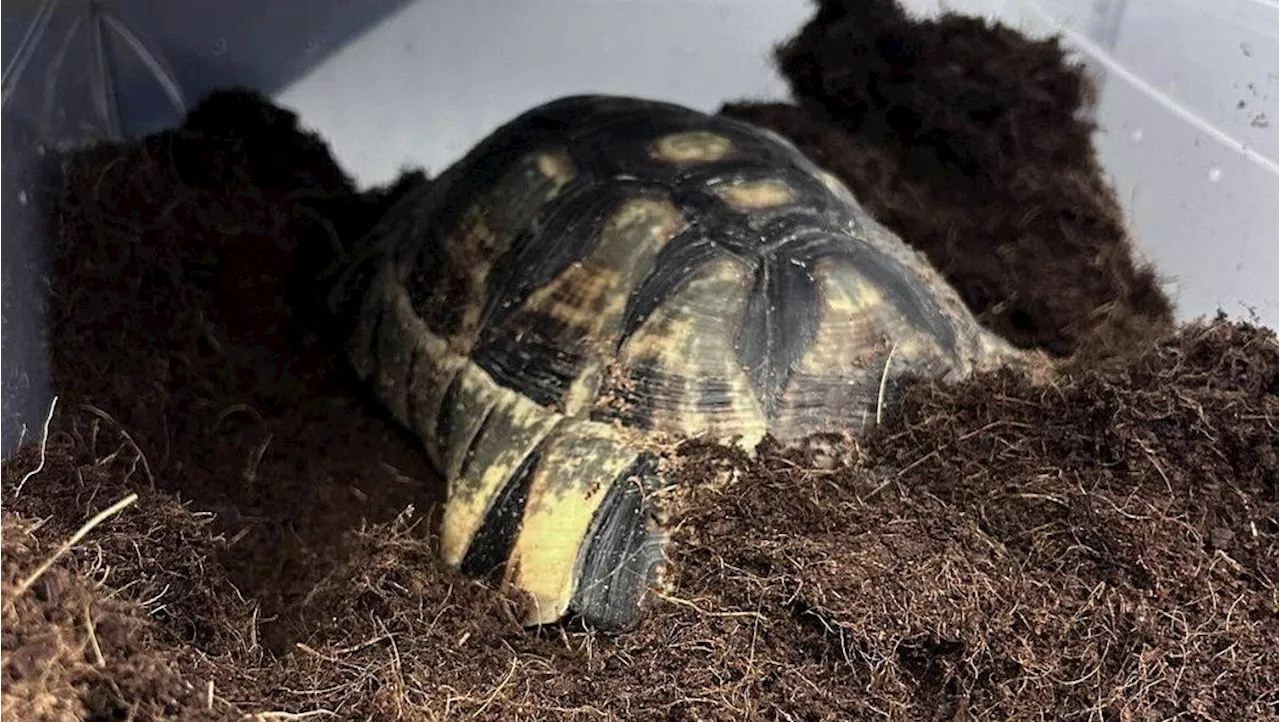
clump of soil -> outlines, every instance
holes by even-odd
[[[777,51],[779,65],[790,83],[797,103],[730,103],[721,112],[771,128],[794,140],[809,156],[844,180],[868,210],[929,257],[989,327],[1021,346],[1091,362],[1152,341],[1172,330],[1172,312],[1152,267],[1135,261],[1121,208],[1103,174],[1092,143],[1094,88],[1083,67],[1068,63],[1057,38],[1034,42],[1007,27],[975,17],[947,14],[935,20],[913,20],[892,0],[825,0],[807,27]]]
[[[1022,304],[1038,329],[1055,329],[1079,358],[1110,358],[1109,335],[1126,323],[1150,339],[1104,366],[1073,365],[1047,386],[1004,371],[952,386],[912,383],[876,432],[852,445],[821,439],[790,449],[765,444],[757,458],[691,441],[678,451],[677,475],[692,492],[671,547],[676,582],[631,633],[613,638],[554,626],[529,633],[516,623],[518,598],[439,568],[430,535],[439,485],[421,452],[353,383],[338,353],[345,317],[328,303],[328,284],[351,264],[361,235],[404,190],[428,180],[418,172],[390,188],[358,194],[318,138],[298,130],[297,118],[247,91],[213,94],[180,127],[133,144],[101,146],[71,156],[57,229],[52,360],[58,404],[42,443],[29,443],[3,463],[1,709],[17,719],[452,719],[1039,719],[1046,715],[1110,719],[1250,719],[1275,716],[1277,690],[1277,344],[1274,332],[1220,319],[1162,335],[1168,308],[1117,301],[1117,284],[1092,285],[1034,226],[998,246],[1023,264],[1040,254],[1108,312]],[[982,205],[957,201],[974,183],[940,143],[918,142],[941,170],[892,183],[903,151],[892,133],[867,133],[886,106],[871,104],[856,122],[785,110],[814,136],[795,136],[836,169],[880,165],[876,212],[909,207],[922,192],[940,209],[932,222],[917,205],[919,227],[981,227],[987,215],[1038,201],[1015,183],[985,185]],[[1030,81],[1022,91],[966,54],[974,96],[986,82],[1004,117],[1035,118],[1020,130],[975,119],[963,134],[982,163],[1014,173],[1034,155],[993,137],[1061,131],[1078,109],[1068,92],[1036,116],[1015,111],[1043,88]],[[1057,218],[1065,236],[1118,252],[1113,235],[1090,235],[1106,204]],[[961,286],[991,269],[965,260],[974,247],[944,244],[930,252]],[[1004,29],[967,26],[972,44],[1022,58],[1029,44]],[[883,44],[934,37],[935,26],[894,21],[880,17]],[[955,73],[937,58],[915,65],[910,81],[925,95]],[[1101,189],[1096,167],[1083,164],[1076,180],[1044,173],[1041,183]],[[801,37],[820,37],[849,17],[825,7]],[[1024,300],[1042,277],[1008,276],[995,289]],[[816,65],[859,62],[876,68],[878,55],[844,55]],[[1045,60],[1039,77],[1076,72]]]
[[[235,669],[261,667],[265,655],[257,639],[258,608],[229,582],[220,559],[227,550],[226,540],[213,534],[211,513],[196,511],[164,493],[137,491],[131,482],[137,469],[134,457],[119,453],[119,444],[128,444],[119,433],[102,433],[98,440],[111,445],[95,451],[90,438],[69,430],[49,439],[41,471],[18,493],[15,472],[37,461],[38,450],[30,447],[4,465],[6,505],[2,520],[0,594],[3,598],[3,715],[18,720],[148,719],[224,719],[237,708],[224,698],[239,676]],[[66,551],[59,547],[99,512],[138,499],[89,530],[80,542]]]
[[[86,453],[99,453],[107,430],[129,434],[120,454],[135,459],[134,482],[173,494],[217,515],[218,530],[236,543],[226,562],[236,584],[271,614],[309,590],[341,532],[365,515],[372,521],[392,519],[407,503],[429,506],[435,498],[434,474],[407,433],[370,410],[347,377],[337,349],[344,333],[342,319],[329,314],[325,288],[346,266],[355,241],[401,193],[426,177],[410,173],[392,188],[358,195],[318,137],[298,131],[295,115],[270,105],[254,92],[238,90],[215,94],[192,110],[183,126],[131,144],[101,145],[68,158],[54,253],[51,382],[71,420],[96,441]],[[270,623],[263,632],[273,644],[289,635]]]

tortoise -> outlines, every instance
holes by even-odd
[[[776,133],[736,120],[653,99],[594,94],[563,97],[526,111],[489,135],[432,183],[403,196],[365,238],[374,261],[362,287],[346,352],[354,371],[391,415],[417,438],[448,484],[438,539],[443,562],[472,578],[500,577],[533,600],[524,623],[534,626],[574,619],[599,630],[622,630],[636,623],[648,594],[662,583],[666,534],[659,501],[674,486],[664,459],[674,440],[700,436],[752,449],[767,435],[786,443],[824,432],[855,434],[873,423],[889,386],[908,375],[951,380],[1013,359],[1014,349],[979,324],[955,291],[927,261],[865,211],[844,184]]]

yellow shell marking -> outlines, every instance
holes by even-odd
[[[799,365],[799,370],[810,375],[838,378],[862,372],[871,358],[888,351],[889,344],[879,316],[887,310],[881,291],[850,268],[828,263],[820,263],[811,270],[819,285],[822,302],[819,313],[821,319],[814,338]]]
[[[606,222],[588,257],[623,270],[635,261],[631,254],[655,254],[677,233],[685,227],[686,223],[679,210],[671,203],[665,199],[642,197],[623,202]],[[646,242],[653,247],[641,250],[632,248],[633,244]]]
[[[563,401],[565,415],[569,417],[581,417],[589,413],[592,404],[597,394],[603,375],[603,364],[600,359],[603,354],[598,354],[587,362],[582,370],[571,383]]]
[[[798,370],[813,376],[854,379],[863,374],[882,374],[884,369],[877,365],[892,346],[895,363],[916,358],[926,350],[919,340],[920,333],[894,333],[897,327],[905,326],[906,322],[896,308],[887,303],[881,289],[846,265],[832,262],[821,262],[812,269],[823,300],[820,308],[821,320],[812,343],[800,362]]]
[[[774,207],[792,203],[795,198],[794,192],[785,182],[774,179],[768,179],[722,185],[714,191],[731,206],[739,210],[748,211]]]
[[[673,163],[708,162],[721,160],[729,156],[733,151],[732,141],[722,136],[708,131],[691,131],[667,135],[656,141],[652,153],[654,157]]]
[[[379,372],[383,379],[379,386],[386,403],[398,420],[421,438],[429,440],[435,439],[427,427],[413,427],[413,422],[434,426],[447,388],[466,362],[463,357],[449,352],[445,341],[431,332],[414,310],[407,294],[402,285],[380,281],[383,289],[381,294],[370,294],[371,298],[385,298],[386,310],[383,322],[379,327],[383,338],[378,356],[382,367]],[[398,372],[409,373],[408,362],[403,356],[390,354],[388,350],[396,343],[403,344],[408,338],[412,349],[404,356],[417,357],[416,374],[404,380],[404,389],[394,389],[388,376]],[[426,450],[437,468],[444,468],[446,450],[442,445],[445,440],[434,440],[438,443],[426,443]]]
[[[564,149],[553,149],[555,150],[544,151],[538,154],[536,164],[538,171],[553,183],[554,187],[558,190],[572,180],[576,175],[572,159]]]
[[[616,311],[615,307],[625,304],[625,297],[619,300],[611,291],[617,284],[618,274],[614,269],[597,267],[587,268],[585,263],[576,263],[567,268],[551,282],[533,292],[526,303],[526,308],[531,311],[540,311],[568,326],[586,331],[587,337],[594,337],[609,318]]]
[[[434,425],[439,413],[450,414],[453,430],[448,439],[437,439],[425,428],[411,429],[427,443],[433,461],[446,476],[449,491],[441,525],[440,552],[447,565],[458,566],[498,495],[530,451],[548,435],[562,417],[518,393],[497,385],[483,369],[449,350],[444,340],[432,333],[415,312],[403,286],[382,274],[375,278],[350,349],[354,364],[362,375],[375,374],[380,396],[406,426],[415,416],[425,425]],[[388,355],[386,337],[398,334],[398,339],[413,338],[418,358],[415,377],[404,379],[409,366],[404,354]],[[441,400],[455,373],[460,375],[455,407],[440,409]],[[378,358],[382,367],[376,369],[369,351],[380,345],[384,347]],[[377,318],[381,318],[381,339],[372,337]],[[467,452],[474,452],[475,464],[464,464]],[[485,416],[490,415],[491,423],[482,425]]]
[[[841,180],[831,173],[822,169],[818,169],[816,174],[819,179],[828,190],[845,201],[857,205],[856,199],[846,185]]]

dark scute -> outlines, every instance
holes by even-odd
[[[732,258],[732,254],[711,241],[702,237],[705,230],[696,225],[685,230],[663,248],[656,258],[653,272],[640,283],[629,298],[622,325],[622,331],[617,341],[617,348],[621,348],[632,335],[638,330],[657,307],[666,302],[696,273],[704,268],[709,261],[716,258]]]
[[[489,300],[481,322],[481,340],[474,354],[476,361],[502,385],[519,390],[541,404],[563,410],[564,396],[586,363],[586,356],[577,350],[585,339],[582,330],[570,328],[554,317],[525,310],[524,305],[535,290],[546,286],[572,265],[587,255],[596,243],[603,223],[620,205],[635,198],[662,195],[637,181],[579,178],[559,197],[548,203],[531,231],[518,238],[510,258],[498,268],[489,290]]]
[[[725,379],[717,377],[708,377],[703,379],[699,385],[698,404],[702,409],[713,410],[722,410],[730,408],[733,404],[731,384]]]
[[[656,456],[645,452],[613,482],[596,514],[570,612],[586,626],[604,631],[622,630],[633,625],[638,617],[645,594],[653,582],[662,557],[660,539],[651,521],[645,497],[661,487]]]
[[[408,391],[414,383],[419,371],[419,366],[422,356],[425,352],[421,346],[415,344],[411,353],[404,385],[402,391],[406,397],[405,406],[406,421],[409,430],[416,433],[421,429],[422,420],[419,415],[419,405]]]
[[[726,164],[726,168],[707,168],[691,174],[672,187],[672,196],[692,228],[701,229],[700,236],[744,259],[754,263],[764,249],[786,241],[789,234],[801,229],[823,226],[832,211],[839,212],[829,191],[815,192],[815,184],[804,173],[785,166],[771,166],[760,156],[747,160]],[[743,210],[735,209],[715,192],[717,186],[761,181],[781,181],[793,191],[794,201],[777,207]]]
[[[804,355],[816,332],[819,316],[818,312],[819,294],[812,277],[806,268],[791,262],[790,258],[772,257],[759,266],[752,291],[747,304],[737,340],[737,355],[751,379],[759,400],[770,417],[775,413],[779,400],[796,365]]]
[[[521,525],[534,473],[543,454],[544,445],[540,444],[524,458],[514,474],[499,494],[471,542],[460,566],[460,571],[466,575],[480,578],[487,577],[507,562]]]
[[[477,446],[484,440],[495,411],[495,406],[489,406],[485,411],[480,423],[469,442],[461,463],[459,471],[459,476],[466,477],[474,460]]]
[[[581,260],[595,244],[601,226],[608,215],[628,200],[649,194],[641,184],[627,180],[602,180],[581,178],[569,184],[562,194],[545,205],[532,225],[532,229],[516,238],[510,255],[498,266],[490,284],[488,302],[480,323],[484,329],[501,328],[503,322],[510,314],[517,313],[532,292],[547,285],[572,264]]]
[[[438,227],[426,237],[419,239],[416,257],[405,280],[405,289],[415,313],[429,323],[438,334],[447,337],[456,334],[461,328],[465,307],[459,300],[467,297],[467,285],[464,277],[465,269],[457,268],[440,246]]]
[[[380,306],[369,337],[368,353],[371,367],[369,371],[372,380],[377,380],[383,367],[383,362],[380,356],[380,352],[382,345],[380,339],[385,318],[390,311],[386,306]]]
[[[585,356],[572,350],[556,340],[564,338],[564,334],[554,333],[561,324],[555,319],[545,315],[520,314],[516,319],[532,321],[531,328],[518,337],[509,328],[487,329],[482,341],[473,354],[476,361],[499,385],[516,390],[538,403],[563,412],[565,394],[585,363]]]
[[[487,137],[467,154],[451,172],[454,181],[441,189],[441,196],[430,224],[414,242],[419,246],[406,285],[416,311],[447,335],[458,332],[464,308],[459,299],[465,298],[464,276],[469,269],[456,267],[441,247],[441,242],[457,232],[464,214],[474,199],[489,193],[513,164],[531,150],[561,139],[572,128],[570,123],[540,116],[541,109],[535,109],[512,120]],[[504,259],[488,259],[499,267],[513,265],[509,256]],[[434,305],[428,302],[433,298],[439,301]]]
[[[461,391],[462,380],[464,375],[463,371],[459,370],[447,387],[436,418],[435,438],[441,446],[447,444],[452,430],[452,413],[458,402],[458,397]]]

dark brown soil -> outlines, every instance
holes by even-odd
[[[242,592],[272,610],[310,589],[342,532],[362,518],[386,521],[411,502],[423,507],[434,499],[433,472],[406,433],[366,408],[335,351],[343,328],[328,314],[322,281],[335,275],[349,255],[349,246],[405,187],[426,180],[412,173],[387,192],[358,196],[319,140],[298,132],[293,114],[268,106],[255,94],[238,91],[214,96],[194,110],[183,128],[149,138],[141,145],[99,146],[68,161],[51,288],[54,300],[52,381],[69,420],[87,411],[81,435],[124,429],[130,436],[124,455],[143,456],[135,480],[218,514],[218,530],[237,540],[227,568]],[[283,624],[265,624],[264,639],[275,641]],[[86,453],[111,453],[99,439]]]
[[[531,635],[515,623],[518,600],[437,568],[429,529],[439,486],[422,454],[351,382],[336,350],[345,320],[332,314],[325,285],[349,263],[361,233],[420,173],[384,191],[358,195],[318,139],[298,132],[293,116],[241,91],[211,96],[180,128],[134,145],[102,146],[71,157],[57,230],[53,370],[59,400],[43,447],[39,435],[3,464],[2,709],[14,719],[689,719],[845,720],[850,719],[1272,719],[1277,713],[1277,344],[1274,332],[1223,320],[1171,330],[1167,302],[1129,256],[1114,200],[1100,180],[1079,109],[1084,90],[1053,48],[964,22],[906,23],[876,4],[872,38],[827,9],[782,56],[807,109],[736,107],[787,131],[856,187],[871,208],[929,252],[993,324],[1019,340],[1077,360],[1046,386],[1004,372],[953,387],[914,384],[876,432],[853,447],[819,442],[799,448],[763,447],[755,458],[692,442],[679,451],[678,475],[692,491],[672,548],[677,584],[634,632],[614,638],[550,628]],[[966,119],[937,110],[987,96],[993,115]],[[891,63],[856,46],[916,49]],[[901,135],[902,107],[919,112],[916,135]],[[889,91],[877,89],[899,64],[912,70]],[[133,502],[83,531],[93,517],[122,499]],[[948,228],[989,245],[945,243]],[[1111,341],[1126,328],[1134,339],[1122,357]],[[1011,221],[1032,206],[1056,219]],[[1038,71],[1000,71],[999,57]],[[843,34],[845,52],[818,49]],[[726,474],[728,488],[699,483]],[[801,79],[830,78],[816,90]]]

